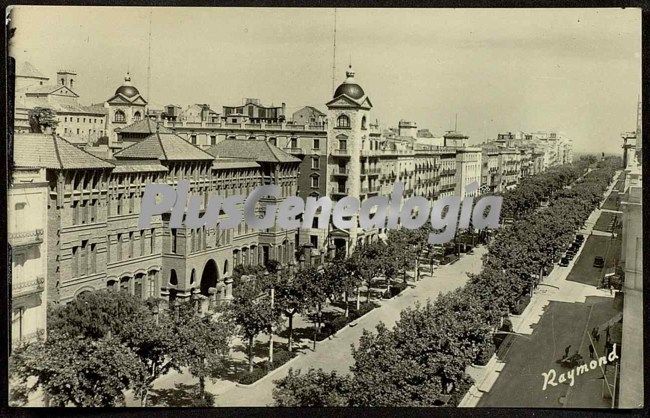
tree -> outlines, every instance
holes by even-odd
[[[186,366],[191,374],[199,379],[199,393],[201,401],[206,399],[205,384],[205,379],[213,375],[223,367],[223,358],[229,353],[229,345],[234,334],[234,325],[227,315],[221,315],[219,311],[214,315],[201,317],[197,314],[196,310],[189,302],[179,306],[179,313],[173,324],[173,332],[177,339],[176,349],[174,353],[180,366]]]
[[[44,128],[50,128],[54,130],[58,124],[58,120],[56,118],[56,112],[49,108],[37,107],[29,110],[28,116],[30,125],[30,132],[35,133],[42,133]]]
[[[278,321],[278,317],[277,313],[272,311],[270,303],[270,299],[255,281],[251,280],[240,284],[234,293],[230,306],[230,314],[232,319],[239,328],[239,332],[246,341],[248,346],[247,353],[249,364],[249,372],[253,372],[253,347],[254,339],[261,333],[272,328]]]
[[[303,375],[300,370],[295,372],[291,368],[286,376],[279,380],[274,381],[273,397],[275,402],[275,406],[286,407],[336,407],[349,406],[349,402],[350,394],[353,390],[353,381],[349,375],[339,375],[335,370],[327,373],[320,369],[316,370],[311,368]]]
[[[146,303],[136,297],[125,292],[98,291],[85,293],[65,305],[55,307],[48,313],[48,322],[51,330],[72,337],[82,336],[91,340],[114,336],[120,343],[129,348],[138,356],[146,372],[143,380],[134,387],[136,393],[140,398],[143,406],[146,406],[148,392],[157,378],[167,373],[172,369],[179,370],[178,358],[175,354],[178,348],[178,339],[173,330],[173,319],[168,312],[162,312],[159,323],[157,323]]]
[[[293,338],[293,317],[302,311],[313,302],[309,297],[313,295],[313,286],[316,275],[316,270],[310,267],[298,269],[295,273],[285,271],[284,274],[278,282],[275,287],[276,305],[288,319],[288,350],[292,352]]]
[[[19,346],[12,354],[10,361],[10,375],[17,380],[22,393],[27,394],[41,387],[54,406],[100,407],[118,406],[124,403],[124,391],[135,386],[144,379],[145,370],[137,355],[127,347],[123,346],[117,338],[111,337],[93,339],[79,335],[74,337],[54,331],[49,334],[47,341],[42,339]],[[28,383],[35,377],[33,384]]]

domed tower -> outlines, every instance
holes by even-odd
[[[146,116],[147,101],[141,95],[139,91],[131,82],[131,77],[129,72],[127,72],[122,85],[117,88],[113,96],[106,101],[105,106],[107,109],[107,133],[109,140],[109,146],[117,147],[115,143],[117,139],[117,135],[115,129],[122,128],[138,121],[143,120]]]
[[[366,164],[366,160],[370,150],[368,124],[369,114],[372,104],[362,88],[355,80],[355,73],[350,65],[346,72],[346,80],[335,90],[333,99],[326,104],[328,109],[327,115],[328,157],[327,186],[328,194],[332,200],[336,201],[346,196],[353,196],[361,201],[368,197],[368,181],[365,170],[362,173],[362,166]],[[334,231],[349,233],[345,250],[349,254],[357,243],[359,231],[353,228],[349,231]],[[341,247],[341,238],[337,238],[335,233],[335,245]]]

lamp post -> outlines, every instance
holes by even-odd
[[[159,324],[159,316],[160,310],[158,302],[156,301],[155,305],[152,306],[152,312],[155,319],[156,326],[160,325]]]
[[[269,364],[272,368],[273,360],[273,333],[274,331],[272,321],[269,328]],[[270,315],[272,319],[274,315],[274,286],[275,285],[271,284],[270,293]],[[281,269],[282,269],[281,265],[278,265],[277,272],[277,276],[279,279]],[[269,271],[264,271],[264,276],[267,281],[270,275]]]

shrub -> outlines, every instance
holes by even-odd
[[[279,350],[276,352],[274,352],[273,360],[273,368],[269,370],[269,371],[279,367],[286,363],[294,357],[296,356],[296,352],[290,352],[286,350]]]
[[[251,384],[255,382],[266,375],[267,371],[263,368],[255,367],[252,372],[246,371],[239,375],[237,379],[239,383],[244,384]]]
[[[360,309],[358,311],[355,309],[350,309],[349,314],[351,320],[355,320],[361,317],[366,314],[372,310],[377,306],[371,303],[364,303],[360,305]]]
[[[391,287],[390,291],[391,293],[390,297],[393,297],[399,294],[408,287],[407,286],[407,285],[403,283],[397,283],[392,286]]]
[[[477,365],[484,366],[488,363],[495,351],[495,346],[493,342],[489,340],[486,340],[480,345],[479,350],[475,359],[474,362]]]
[[[518,300],[516,305],[512,313],[516,315],[521,315],[530,302],[530,296],[526,295],[522,295]]]
[[[343,315],[339,315],[341,316],[337,316],[331,320],[324,323],[322,329],[324,334],[331,335],[335,333],[342,328],[346,326],[349,321],[350,320]]]

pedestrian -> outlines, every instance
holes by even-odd
[[[611,284],[609,285],[610,295],[614,295],[613,294],[614,287],[613,284]]]
[[[594,348],[592,344],[589,344],[589,351],[590,359],[593,359],[594,357]]]
[[[568,345],[565,349],[564,357],[562,358],[567,358],[569,354],[569,352],[571,345]]]

